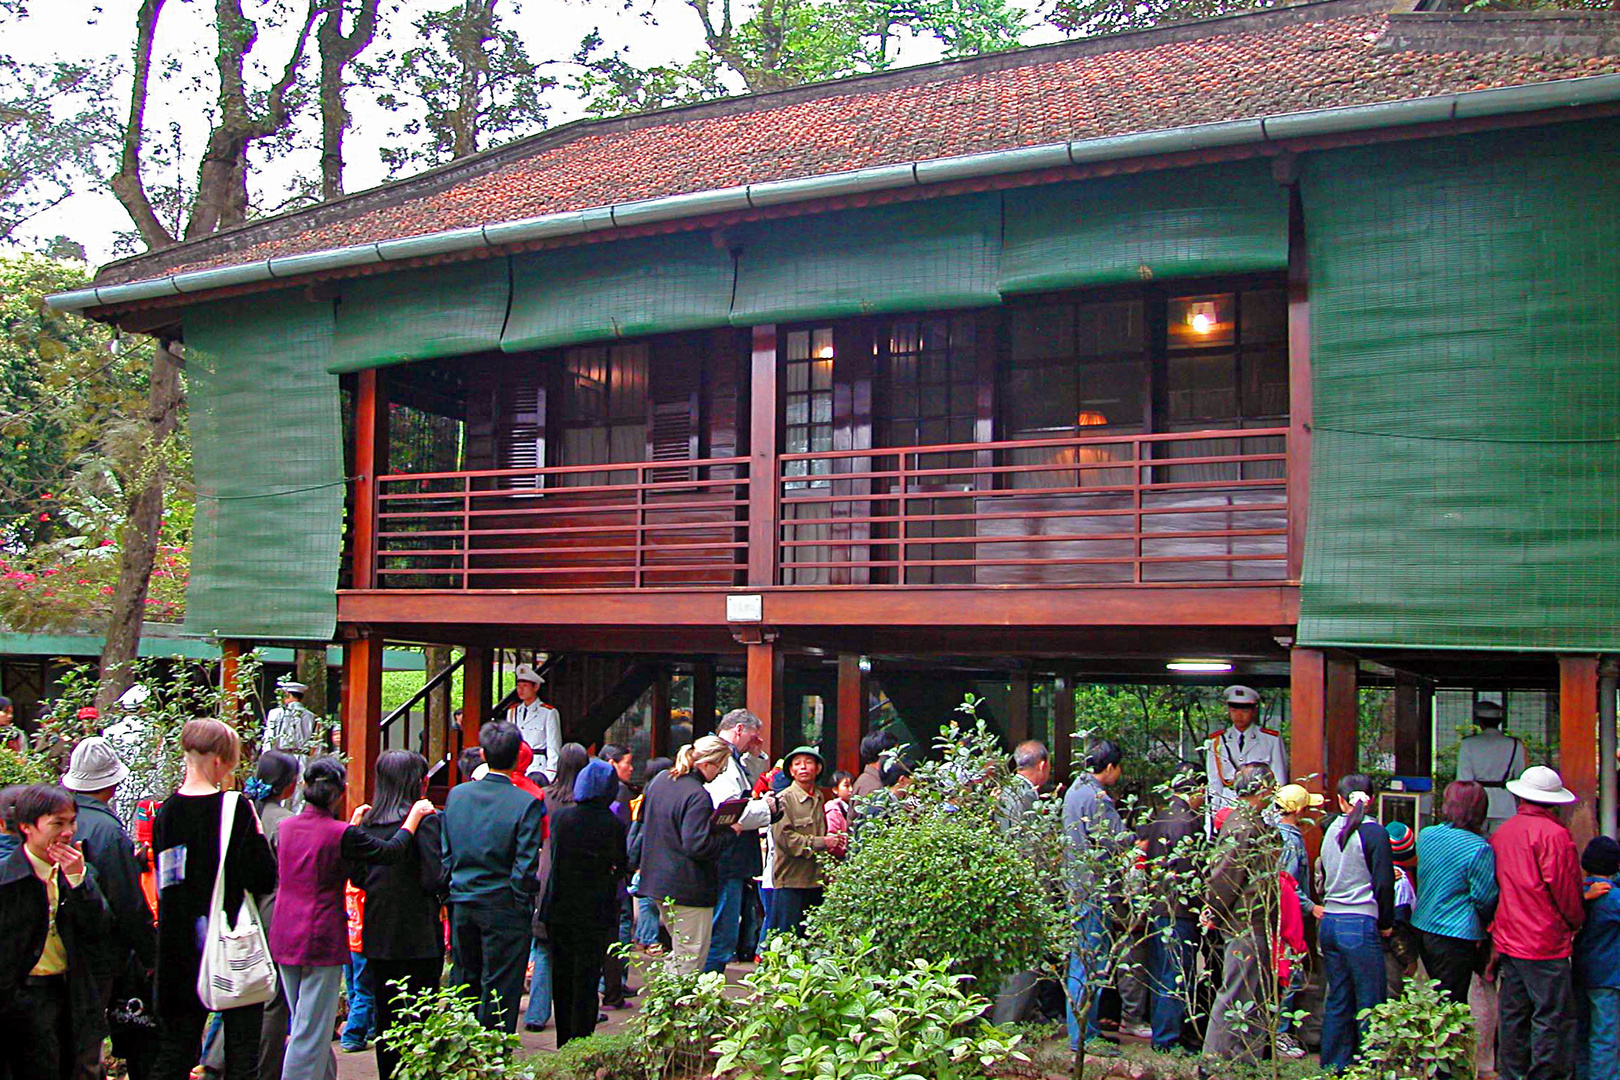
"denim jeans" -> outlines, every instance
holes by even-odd
[[[1158,917],[1153,920],[1151,934],[1147,941],[1149,970],[1150,1012],[1153,1048],[1166,1051],[1179,1045],[1195,968],[1198,943],[1198,928],[1194,919]],[[1164,934],[1167,926],[1170,930],[1168,940]]]
[[[363,954],[351,952],[349,961],[345,969],[345,980],[347,987],[348,1012],[341,1038],[341,1045],[346,1049],[361,1049],[374,1038],[374,1001],[369,982],[364,976],[366,962]]]
[[[741,925],[744,878],[727,878],[720,881],[717,901],[714,909],[713,926],[709,949],[703,971],[724,972],[728,963],[734,961]]]
[[[1620,1074],[1620,988],[1580,987],[1576,992],[1578,1032],[1576,1047],[1575,1080],[1602,1080]]]
[[[1076,950],[1070,954],[1066,982],[1066,1020],[1071,1050],[1077,1050],[1083,1042],[1075,1009],[1087,985],[1091,983],[1091,998],[1087,1012],[1086,1041],[1102,1035],[1099,1025],[1101,991],[1105,985],[1096,969],[1102,965],[1105,953],[1109,947],[1109,930],[1107,916],[1098,909],[1088,908],[1077,913],[1075,926],[1077,938]]]
[[[1386,998],[1386,979],[1382,943],[1375,917],[1329,912],[1321,920],[1319,942],[1327,984],[1321,1039],[1321,1063],[1324,1070],[1340,1071],[1350,1064],[1358,1049],[1362,1029],[1356,1018],[1361,1010],[1381,1004]]]
[[[530,954],[533,970],[529,986],[529,998],[524,1017],[525,1025],[540,1026],[550,1021],[552,1014],[552,985],[550,952],[546,945],[538,941],[532,941]]]
[[[634,940],[637,945],[647,946],[658,942],[660,922],[657,903],[651,898],[636,896],[635,901],[635,913]]]

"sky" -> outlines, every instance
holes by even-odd
[[[522,36],[533,59],[568,56],[590,29],[599,28],[606,42],[626,45],[631,62],[641,65],[689,59],[702,46],[701,30],[695,14],[680,0],[654,0],[653,23],[643,19],[627,0],[530,0],[500,5],[505,21]],[[165,83],[154,85],[147,123],[148,138],[181,142],[188,174],[195,170],[195,148],[208,134],[205,111],[214,93],[212,58],[197,51],[211,39],[210,21],[214,5],[206,0],[169,0],[162,13],[155,48],[154,72],[166,68],[173,73]],[[129,65],[138,0],[34,0],[29,16],[4,25],[4,51],[22,62],[45,62],[57,59],[112,61],[121,68],[115,91],[120,116],[128,110]],[[79,192],[18,230],[15,238],[27,249],[62,234],[83,245],[94,265],[114,259],[116,237],[131,228],[128,216],[103,185]],[[388,179],[378,151],[395,119],[379,107],[366,89],[352,88],[347,99],[353,122],[345,141],[345,189],[353,193]],[[317,152],[308,148],[272,159],[262,151],[256,163],[268,204],[297,177],[318,170]],[[249,57],[264,65],[252,83],[268,87],[284,60],[292,34],[266,31]],[[449,6],[450,0],[392,0],[398,10],[390,21],[396,46],[409,41],[411,21],[426,11]],[[553,127],[582,115],[582,104],[564,91],[553,92],[550,122]],[[900,64],[925,63],[939,58],[934,42],[915,41],[901,46]],[[271,4],[293,0],[245,0],[244,9],[251,17]],[[380,35],[363,59],[385,50],[391,43]],[[301,127],[318,138],[318,120],[306,115]],[[1049,29],[1026,38],[1031,43],[1056,37]],[[145,176],[149,185],[165,179],[160,171]],[[1032,9],[1040,0],[1018,0]]]

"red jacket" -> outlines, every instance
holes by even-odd
[[[1584,922],[1583,875],[1572,836],[1550,808],[1521,800],[1517,813],[1498,828],[1490,840],[1495,858],[1500,897],[1492,930],[1494,944],[1503,955],[1524,960],[1550,960],[1570,957],[1574,935]]]

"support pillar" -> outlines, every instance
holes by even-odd
[[[1560,721],[1559,770],[1564,786],[1579,796],[1580,802],[1572,809],[1569,826],[1579,851],[1597,832],[1597,816],[1594,804],[1598,791],[1598,657],[1591,655],[1560,655]]]
[[[377,520],[377,477],[388,470],[388,405],[385,394],[380,387],[376,368],[358,372],[354,410],[354,467],[355,471],[353,544],[352,549],[352,580],[354,589],[371,589],[376,587]]]
[[[467,646],[463,674],[461,707],[462,711],[459,727],[459,745],[455,753],[458,758],[461,750],[478,744],[480,730],[483,722],[493,708],[493,657],[489,648],[481,646]],[[457,775],[457,782],[471,778]]]
[[[1030,739],[1031,695],[1031,681],[1027,672],[1016,672],[1011,677],[1009,684],[1009,694],[1007,714],[1007,734],[1011,749],[1016,749],[1018,745]]]
[[[242,695],[239,680],[240,661],[243,654],[251,649],[251,645],[238,639],[222,639],[220,643],[221,653],[220,683],[221,687],[221,720],[235,727],[240,717],[242,708]]]
[[[1074,720],[1074,692],[1072,678],[1066,675],[1060,675],[1054,679],[1053,689],[1052,738],[1053,745],[1050,749],[1054,773],[1059,783],[1068,783],[1072,772]]]
[[[1617,760],[1616,699],[1617,687],[1620,683],[1620,660],[1613,656],[1606,656],[1598,666],[1599,790],[1599,825],[1602,836],[1614,836],[1620,826],[1620,794],[1617,790],[1617,774],[1620,770],[1620,764]]]
[[[651,711],[649,732],[650,740],[649,758],[672,756],[671,735],[671,673],[667,666],[659,666],[652,684],[650,699]]]
[[[859,654],[844,653],[839,655],[838,668],[836,732],[836,767],[854,776],[860,773],[859,745],[866,732],[866,711],[867,691],[865,677],[860,668]]]
[[[717,723],[716,667],[713,661],[702,661],[693,664],[693,686],[692,733],[694,741],[701,736],[715,733]]]
[[[1394,693],[1395,773],[1400,776],[1427,777],[1432,776],[1432,686],[1425,680],[1399,672]]]
[[[747,709],[763,721],[765,733],[764,753],[773,761],[788,749],[783,744],[785,733],[784,721],[783,656],[776,639],[770,638],[747,645],[746,702]]]
[[[747,584],[756,587],[768,587],[776,584],[776,563],[780,533],[778,522],[780,488],[777,475],[778,417],[777,373],[778,367],[776,328],[773,324],[753,327],[750,378],[750,403]]]
[[[1291,718],[1290,778],[1319,792],[1332,793],[1342,775],[1356,771],[1358,730],[1356,666],[1352,658],[1315,649],[1295,648],[1291,652]]]
[[[381,717],[383,638],[376,634],[365,634],[347,644],[345,656],[345,692],[343,696],[344,713],[342,723],[343,750],[348,759],[348,806],[352,808],[368,801],[373,786],[375,767],[381,745]]]

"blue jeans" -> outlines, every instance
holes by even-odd
[[[635,901],[635,913],[634,940],[637,945],[647,946],[658,942],[660,922],[657,903],[651,898],[636,896]]]
[[[1198,929],[1195,919],[1158,917],[1153,920],[1151,936],[1147,939],[1152,1040],[1153,1049],[1167,1051],[1179,1045],[1195,968],[1198,944]],[[1167,927],[1171,927],[1169,940],[1163,934]]]
[[[718,898],[714,909],[712,934],[708,956],[703,968],[705,972],[724,972],[728,963],[734,961],[741,925],[744,878],[727,878],[720,881]]]
[[[1074,1009],[1089,982],[1091,986],[1091,998],[1087,1012],[1086,1040],[1101,1037],[1102,1033],[1099,1026],[1100,1004],[1104,973],[1098,969],[1102,966],[1110,943],[1107,917],[1098,909],[1082,909],[1076,916],[1077,949],[1070,954],[1066,982],[1066,1020],[1071,1050],[1079,1050],[1082,1040],[1079,1023]]]
[[[531,941],[530,957],[534,967],[529,987],[529,1000],[524,1016],[525,1025],[540,1026],[550,1021],[552,1013],[552,988],[550,951],[546,945],[537,941]]]
[[[1578,1030],[1575,1059],[1575,1080],[1602,1080],[1620,1074],[1620,988],[1577,987],[1576,994]]]
[[[1324,1070],[1340,1071],[1350,1064],[1358,1049],[1362,1029],[1356,1019],[1360,1011],[1383,1003],[1386,998],[1386,978],[1382,942],[1374,917],[1330,912],[1320,921],[1319,942],[1327,983],[1321,1038],[1321,1063]]]
[[[374,1001],[368,980],[364,979],[365,959],[363,954],[351,952],[344,976],[347,988],[348,1012],[341,1038],[342,1048],[351,1050],[362,1049],[374,1039]]]

